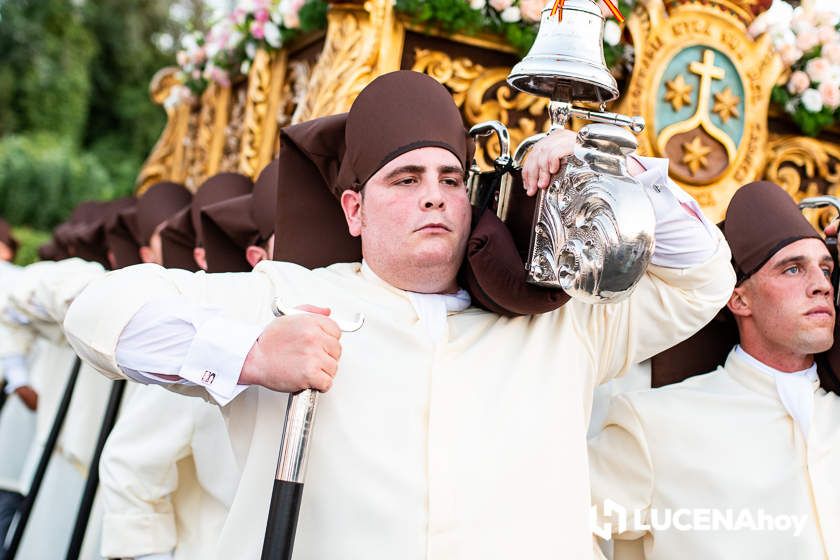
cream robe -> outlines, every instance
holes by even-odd
[[[234,457],[225,423],[219,408],[198,399],[190,399],[156,386],[140,386],[124,409],[106,444],[100,464],[101,484],[99,492],[104,501],[105,511],[101,554],[106,557],[131,557],[174,550],[176,560],[189,560],[210,557],[239,483],[240,470]]]
[[[647,517],[654,508],[659,519],[665,519],[665,509],[733,508],[736,515],[746,507],[757,520],[759,508],[771,515],[807,515],[804,531],[796,538],[791,531],[702,531],[656,530],[652,533],[628,530],[618,538],[637,538],[643,534],[646,559],[722,559],[763,558],[795,559],[840,558],[840,397],[814,386],[814,412],[807,442],[780,400],[773,378],[749,365],[744,359],[731,352],[724,367],[675,385],[617,396],[613,401],[604,431],[590,441],[593,502],[601,505],[608,497],[630,511],[642,510]]]
[[[287,263],[263,262],[252,273],[204,275],[139,264],[92,283],[72,304],[64,326],[77,352],[108,376],[121,376],[114,354],[121,331],[145,301],[177,294],[220,307],[227,316],[260,324],[271,322],[270,303],[278,293],[291,305],[313,302],[329,306],[338,317],[362,311],[367,319],[360,331],[343,335],[339,373],[332,389],[320,399],[296,544],[296,560],[350,559],[585,558],[593,553],[588,515],[590,500],[585,438],[594,386],[697,331],[724,304],[734,284],[727,246],[722,241],[714,257],[702,265],[684,270],[651,267],[632,296],[619,304],[594,306],[573,302],[550,314],[509,319],[474,308],[448,315],[448,336],[435,345],[426,336],[406,292],[390,286],[354,262],[311,271]],[[253,386],[228,406],[232,439],[247,455],[242,478],[216,553],[219,559],[255,559],[260,555],[287,396]]]

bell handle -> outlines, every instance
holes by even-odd
[[[503,167],[507,165],[511,162],[510,149],[510,135],[506,126],[498,120],[491,120],[476,124],[470,128],[469,133],[471,137],[484,136],[488,136],[494,133],[498,136],[500,147],[500,155],[495,161],[496,164]]]

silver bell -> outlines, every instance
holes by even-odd
[[[565,0],[561,20],[556,14],[551,16],[552,1],[542,11],[540,26],[536,40],[526,57],[514,66],[508,78],[510,85],[519,90],[558,101],[585,101],[605,103],[618,97],[619,92],[616,81],[606,66],[603,49],[604,18],[594,0]]]

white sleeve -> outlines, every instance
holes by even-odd
[[[645,186],[656,215],[655,238],[655,246],[652,261],[654,265],[670,268],[687,268],[701,264],[711,258],[717,249],[718,237],[715,232],[716,227],[710,223],[695,200],[668,177],[668,159],[632,156],[646,170],[635,177]]]
[[[180,297],[170,297],[145,303],[132,318],[120,335],[116,350],[116,361],[125,375],[138,382],[149,384],[167,384],[178,383],[202,386],[223,407],[247,387],[237,383],[246,356],[262,331],[262,327],[224,318],[220,310],[195,305]],[[177,376],[176,381],[163,376]]]
[[[6,382],[5,389],[6,394],[11,394],[20,387],[24,386],[29,384],[29,377],[24,356],[20,355],[13,355],[0,358],[0,367]]]
[[[173,556],[171,552],[166,553],[150,554],[135,557],[134,560],[173,560]]]

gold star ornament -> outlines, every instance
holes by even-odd
[[[713,112],[717,114],[721,119],[724,124],[732,117],[739,118],[740,114],[738,108],[740,102],[740,98],[734,95],[729,87],[728,87],[720,92],[714,94],[715,102],[713,108]]]
[[[688,167],[692,176],[696,174],[698,170],[706,168],[708,163],[707,156],[711,152],[711,148],[705,145],[699,136],[695,136],[691,142],[682,143],[683,153],[683,157],[681,161]]]
[[[691,94],[693,90],[693,86],[685,82],[683,75],[681,74],[672,80],[666,82],[666,92],[664,97],[665,101],[671,103],[673,110],[678,111],[684,107],[691,104]]]

